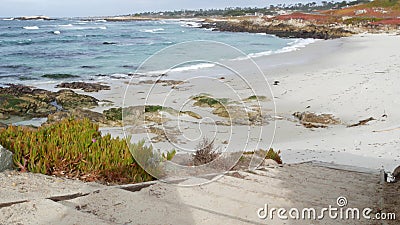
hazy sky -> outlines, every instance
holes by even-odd
[[[8,17],[30,15],[45,15],[54,17],[75,16],[115,15],[127,14],[146,11],[157,11],[181,9],[219,8],[238,6],[264,7],[273,4],[283,3],[312,2],[312,0],[0,0],[0,17]],[[320,2],[320,0],[315,0],[316,2]]]

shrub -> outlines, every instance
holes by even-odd
[[[145,106],[145,110],[146,114],[148,112],[157,112],[163,110],[163,106],[157,105],[147,105]]]
[[[121,108],[111,108],[107,110],[104,110],[103,113],[108,120],[115,121],[121,121],[122,119],[122,110],[124,110],[120,107]]]
[[[197,166],[209,163],[216,159],[219,155],[216,149],[214,149],[214,140],[210,141],[210,140],[206,138],[202,138],[204,139],[197,145],[196,150],[196,151],[193,156],[193,162],[195,166]]]
[[[280,150],[276,151],[274,151],[271,147],[268,151],[260,149],[260,150],[253,152],[244,152],[245,155],[249,155],[256,154],[256,155],[261,157],[261,156],[265,158],[266,159],[271,159],[275,161],[279,164],[281,164],[283,163],[280,156],[281,152]]]
[[[205,94],[200,94],[202,95],[199,95],[192,97],[192,101],[193,99],[195,101],[194,106],[207,107],[212,107],[216,108],[228,103],[229,99],[223,98],[217,99]]]
[[[6,129],[0,129],[0,144],[14,153],[13,159],[15,167],[21,171],[45,174],[71,178],[76,178],[85,181],[95,181],[113,183],[129,183],[149,181],[155,179],[138,165],[132,155],[127,145],[131,141],[128,139],[112,138],[110,134],[102,136],[99,130],[99,126],[86,119],[81,120],[65,119],[62,121],[36,129],[25,127],[20,127],[10,126]],[[140,142],[131,146],[133,152],[145,152],[147,157],[152,158],[157,157],[152,148],[144,146],[144,142]]]
[[[282,164],[282,161],[280,155],[281,151],[280,150],[278,151],[274,151],[272,148],[267,151],[263,150],[259,150],[264,154],[262,155],[266,155],[265,158],[266,159],[271,159],[275,161],[279,164]]]

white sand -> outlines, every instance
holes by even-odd
[[[255,60],[267,77],[270,84],[277,80],[281,83],[276,86],[271,86],[275,101],[277,115],[283,119],[276,121],[276,134],[271,147],[281,150],[284,163],[289,163],[314,160],[379,169],[383,166],[387,170],[391,170],[400,164],[400,99],[400,90],[398,85],[400,81],[400,36],[390,35],[358,35],[353,37],[326,41],[318,41],[298,51],[256,58]],[[201,108],[192,106],[192,102],[186,102],[192,96],[199,93],[209,93],[217,97],[225,97],[235,100],[251,95],[251,87],[258,94],[273,99],[266,82],[248,61],[232,61],[225,64],[240,71],[248,84],[238,76],[225,75],[227,79],[217,80],[222,74],[210,74],[208,78],[192,80],[176,89],[159,85],[151,92],[148,103],[153,104],[164,104],[177,109],[192,110],[206,117],[199,121],[189,117],[182,117],[180,123],[173,121],[164,125],[179,129],[183,133],[175,144],[167,143],[157,143],[155,147],[161,149],[182,148],[192,149],[202,136],[216,137],[216,142],[222,149],[249,150],[256,148],[268,148],[273,134],[274,120],[268,119],[269,125],[259,126],[215,126],[214,122],[222,119]],[[317,113],[331,113],[340,119],[344,124],[317,129],[308,129],[299,124],[291,114],[297,111],[309,111]],[[112,91],[93,94],[97,98],[111,100],[118,106],[122,105],[124,93],[127,86],[124,80],[114,80]],[[130,85],[130,93],[126,100],[127,105],[142,105],[152,85]],[[370,117],[377,119],[364,126],[348,128],[345,126]],[[261,102],[264,114],[273,115],[273,101]],[[113,130],[103,129],[117,135],[121,135],[123,130],[114,128]],[[202,75],[201,71],[187,72],[187,75]],[[133,136],[136,140],[147,136],[145,135]],[[264,129],[260,140],[260,129]],[[229,141],[229,145],[221,144],[225,141]],[[105,108],[101,107],[97,111],[101,111]],[[386,114],[387,118],[381,116]]]

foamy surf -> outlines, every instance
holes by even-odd
[[[37,30],[40,28],[37,26],[25,26],[27,27],[23,27],[23,29],[30,30]]]
[[[315,42],[319,40],[309,38],[311,39],[296,39],[295,41],[288,43],[288,46],[282,48],[274,51],[269,50],[269,51],[260,52],[256,53],[251,53],[246,56],[233,59],[230,61],[243,60],[251,58],[256,58],[269,55],[283,53],[300,50],[298,49],[303,48],[310,44]]]
[[[164,29],[162,28],[158,28],[154,29],[150,29],[140,30],[141,32],[148,33],[155,33],[160,31],[164,31]]]

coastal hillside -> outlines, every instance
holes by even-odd
[[[376,0],[369,3],[361,4],[354,6],[344,8],[335,10],[328,10],[322,13],[337,16],[343,16],[362,17],[385,18],[395,18],[400,16],[400,1],[396,0]]]

